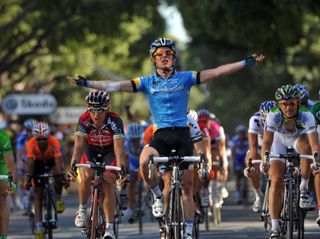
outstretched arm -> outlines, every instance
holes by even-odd
[[[242,61],[237,62],[228,64],[222,65],[216,68],[201,71],[200,76],[200,82],[203,83],[209,80],[211,80],[230,75],[248,66],[257,62],[262,62],[266,56],[262,55],[257,56],[256,54],[255,54],[251,56]]]
[[[95,89],[104,90],[110,92],[116,92],[120,91],[125,92],[133,92],[133,88],[131,80],[113,81],[90,81],[85,78],[82,76],[78,75],[78,78],[74,78],[70,76],[67,76],[67,80],[71,81],[74,84]]]

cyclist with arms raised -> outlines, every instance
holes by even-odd
[[[28,172],[31,176],[35,175],[39,175],[51,171],[52,168],[55,174],[63,174],[62,157],[62,153],[60,148],[60,144],[58,139],[50,134],[50,129],[47,123],[43,122],[37,122],[34,126],[32,132],[33,137],[27,142],[26,148],[26,152],[28,168]],[[35,239],[44,239],[45,235],[43,229],[41,220],[42,216],[42,201],[43,189],[44,183],[42,178],[37,178],[33,178],[33,182],[35,189],[35,197],[34,201],[35,209],[35,216],[36,228]],[[56,204],[56,209],[58,213],[64,212],[64,204],[61,200],[62,188],[65,181],[65,177],[55,177]]]
[[[151,45],[149,51],[155,71],[152,75],[136,78],[132,80],[123,80],[119,82],[115,82],[105,81],[101,82],[95,81],[89,81],[80,76],[78,79],[74,79],[74,83],[78,85],[105,90],[111,92],[121,91],[126,92],[142,92],[147,95],[151,112],[157,128],[154,139],[149,145],[143,149],[140,161],[140,169],[143,178],[152,190],[155,197],[153,208],[153,215],[161,218],[164,214],[162,194],[158,185],[158,178],[148,179],[148,159],[150,154],[168,156],[173,148],[180,155],[192,155],[193,146],[187,126],[187,107],[190,88],[194,85],[199,84],[235,73],[249,65],[264,59],[263,55],[258,56],[254,55],[245,60],[225,65],[212,69],[197,72],[193,71],[181,72],[175,70],[174,65],[176,62],[176,47],[174,42],[165,38],[161,38],[154,41]],[[194,203],[192,197],[193,172],[188,170],[189,165],[184,164],[180,170],[184,170],[182,178],[183,195],[186,223],[186,238],[191,238],[194,214]],[[67,79],[73,80],[71,76]]]
[[[249,121],[248,137],[249,145],[249,149],[246,156],[246,161],[247,167],[244,171],[244,175],[248,178],[253,188],[255,195],[255,200],[253,204],[252,209],[255,213],[261,211],[263,202],[263,194],[261,190],[261,179],[259,169],[259,165],[254,163],[253,168],[249,169],[249,159],[255,160],[260,158],[260,153],[262,142],[263,133],[265,121],[267,115],[271,109],[277,107],[276,102],[272,101],[265,101],[260,104],[259,111],[252,116]]]
[[[17,181],[17,171],[10,139],[8,135],[4,130],[0,130],[0,175],[7,175],[9,171],[12,175],[11,187],[8,186],[8,179],[0,180],[0,212],[1,210],[0,217],[0,239],[7,239],[8,228],[9,222],[9,211],[7,201],[6,199],[7,195],[15,192],[17,187],[16,183]]]
[[[299,104],[300,92],[297,87],[290,85],[284,85],[275,92],[275,98],[279,107],[273,109],[267,116],[265,124],[261,154],[261,158],[264,158],[266,151],[273,153],[287,153],[287,148],[292,147],[297,152],[303,154],[309,154],[319,152],[319,146],[316,128],[316,123],[312,113],[306,110],[307,109]],[[271,182],[269,197],[269,204],[272,227],[269,239],[280,238],[280,219],[281,205],[284,186],[284,177],[286,169],[285,159],[270,159],[270,167],[269,174]],[[310,162],[306,159],[301,159],[300,163],[301,171],[300,196],[300,201],[299,206],[302,208],[309,208],[310,204],[308,188],[308,184],[310,172]],[[262,163],[260,169],[264,172],[268,172],[268,165]]]
[[[73,165],[80,162],[85,163],[94,162],[98,154],[102,155],[103,164],[114,166],[128,166],[124,159],[124,154],[123,150],[124,142],[124,132],[123,123],[120,117],[116,114],[110,111],[110,98],[108,93],[104,91],[91,91],[86,98],[88,110],[80,116],[77,128],[74,149],[71,161],[71,170],[68,175],[70,181],[75,181],[75,174]],[[104,197],[103,206],[106,219],[106,230],[103,239],[115,239],[113,227],[116,202],[114,187],[117,175],[112,172],[106,172],[104,175],[103,187]],[[90,184],[95,171],[87,168],[79,168],[81,180],[79,188],[79,208],[76,214],[75,225],[80,228],[85,227],[87,218],[87,202],[90,195]]]

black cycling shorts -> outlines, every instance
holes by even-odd
[[[113,145],[103,149],[93,148],[95,147],[89,147],[87,144],[84,149],[84,152],[80,160],[80,163],[87,163],[91,162],[93,163],[96,161],[94,160],[100,161],[103,165],[116,166],[116,159],[113,147]],[[105,172],[111,172],[115,174],[119,173],[116,171],[114,171],[106,170]],[[99,154],[101,158],[97,158]]]
[[[51,159],[41,160],[36,159],[34,162],[34,166],[33,170],[32,175],[34,175],[33,180],[35,188],[36,187],[44,187],[44,179],[42,178],[37,178],[36,175],[40,175],[46,173],[48,173],[55,165],[55,159],[53,158],[49,158]]]
[[[150,143],[149,145],[157,150],[160,156],[170,156],[172,149],[176,150],[176,154],[180,156],[193,156],[193,144],[188,127],[171,127],[169,128],[162,128],[156,131],[154,135],[154,139]],[[179,166],[180,170],[188,169],[191,163],[183,163]],[[170,170],[170,168],[166,167],[166,170]]]

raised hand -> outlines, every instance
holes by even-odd
[[[67,76],[66,78],[67,80],[73,82],[71,83],[78,85],[76,86],[84,87],[88,86],[88,80],[84,77],[80,75],[78,75],[78,78],[74,78],[70,76]]]

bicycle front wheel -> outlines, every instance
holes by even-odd
[[[287,197],[287,215],[288,219],[287,230],[287,237],[288,239],[292,239],[293,238],[294,220],[293,209],[294,211],[293,198],[293,184],[291,180],[290,180],[288,184]]]
[[[52,223],[51,221],[53,220],[52,215],[53,217],[52,212],[54,207],[52,203],[52,200],[50,200],[50,197],[48,193],[46,193],[46,204],[47,208],[46,221],[46,228],[48,236],[48,239],[52,239],[53,237],[53,230]]]
[[[179,239],[183,238],[183,230],[182,221],[183,223],[182,216],[183,215],[182,208],[183,210],[182,204],[182,200],[181,189],[177,187],[176,189],[175,187],[175,193],[174,191],[175,197],[173,211],[173,220],[175,225],[174,229],[174,233],[175,237],[173,238]]]
[[[98,190],[95,189],[93,192],[91,206],[91,211],[90,216],[91,218],[90,239],[96,239],[96,227],[98,220]]]

